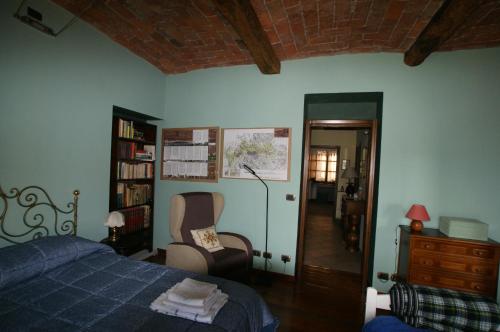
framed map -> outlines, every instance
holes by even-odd
[[[290,167],[291,137],[291,128],[258,128],[254,129],[222,129],[222,160],[221,177],[226,178],[251,179],[256,179],[253,175],[244,169],[243,165],[247,165],[257,173],[261,178],[269,180],[285,181],[289,180]]]

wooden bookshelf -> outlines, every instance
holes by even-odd
[[[119,254],[130,255],[145,249],[152,252],[153,246],[153,236],[154,220],[153,216],[154,206],[155,162],[159,152],[156,147],[156,126],[146,121],[157,119],[155,118],[114,106],[113,111],[111,156],[110,167],[110,182],[109,211],[121,211],[125,217],[125,226],[120,228],[120,239],[115,244],[107,240],[102,240],[116,249]]]

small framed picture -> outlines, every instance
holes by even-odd
[[[346,170],[349,166],[349,160],[347,159],[343,159],[341,164],[341,168],[342,170]]]

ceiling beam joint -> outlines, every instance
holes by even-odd
[[[238,34],[247,48],[255,63],[263,74],[276,74],[280,73],[280,62],[260,22],[256,13],[249,0],[212,0],[217,9],[226,19],[232,26]]]
[[[452,36],[474,11],[480,7],[484,0],[445,0],[442,5],[435,14],[411,47],[406,52],[404,56],[404,62],[410,66],[416,66],[420,64],[433,52],[439,49],[442,44]]]

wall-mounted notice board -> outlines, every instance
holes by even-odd
[[[218,151],[219,131],[219,127],[198,127],[196,128],[164,128],[162,131],[162,153],[161,180],[180,180],[193,181],[218,182]]]

